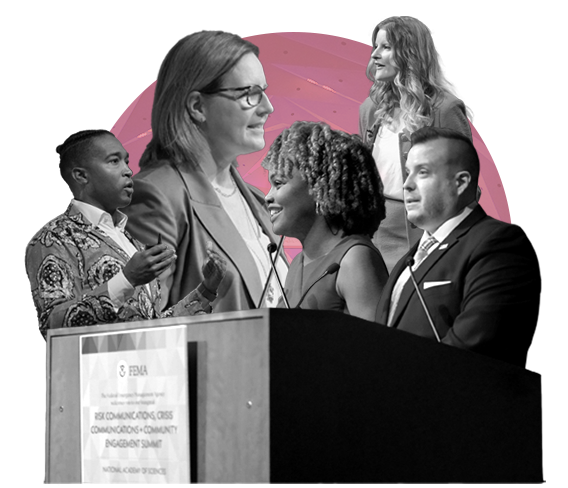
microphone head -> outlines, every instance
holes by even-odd
[[[414,257],[410,256],[406,258],[406,265],[407,267],[411,267],[413,266],[415,262]]]
[[[275,243],[271,242],[267,245],[267,248],[268,252],[272,254],[273,253],[277,250],[277,245]]]
[[[327,274],[330,275],[334,274],[335,273],[339,270],[340,266],[338,263],[332,263],[327,269]]]

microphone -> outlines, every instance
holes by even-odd
[[[264,299],[267,290],[273,273],[274,273],[277,279],[282,295],[284,303],[288,309],[290,308],[289,303],[286,296],[279,276],[272,258],[272,254],[276,251],[280,251],[283,241],[284,237],[283,235],[280,239],[278,247],[275,243],[271,242],[267,245],[267,250],[269,254],[269,258],[271,265],[271,269],[269,273],[258,304],[257,308],[260,308]]]
[[[438,342],[441,342],[441,340],[432,319],[424,299],[420,291],[417,283],[415,277],[412,267],[415,261],[413,257],[409,256],[406,260],[406,265],[410,272],[410,276],[421,303],[430,325]]]
[[[300,306],[303,301],[313,286],[316,284],[326,276],[331,275],[335,273],[340,269],[340,265],[337,263],[332,263],[316,281],[310,285],[310,286],[302,296],[295,308],[300,308]]]

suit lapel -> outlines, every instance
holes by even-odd
[[[233,263],[239,272],[246,286],[251,297],[259,297],[262,292],[262,284],[259,277],[256,264],[244,240],[228,215],[223,208],[221,203],[202,170],[192,168],[190,172],[184,167],[175,166],[188,190],[195,215],[217,244]],[[253,197],[236,170],[231,169],[232,173],[239,188],[265,232],[267,231],[265,219],[260,216],[259,203],[254,201]]]
[[[446,252],[459,242],[460,238],[469,232],[470,230],[478,221],[486,216],[486,214],[479,204],[473,210],[448,236],[423,262],[417,271],[416,276],[418,282],[420,283],[431,268],[444,256]]]
[[[427,273],[451,246],[448,246],[441,250],[439,247],[426,257],[414,273],[417,284],[420,286]],[[393,316],[392,326],[396,328],[398,320],[406,308],[411,298],[416,292],[414,285],[410,276],[402,290],[401,294],[394,317]],[[415,246],[413,251],[412,256],[416,252],[417,246]]]
[[[387,282],[382,292],[378,307],[377,308],[380,314],[376,317],[376,321],[385,325],[387,324],[391,305],[391,299],[394,287],[398,279],[405,268],[406,259],[414,254],[418,244],[417,242],[396,264],[390,274]]]
[[[392,293],[395,285],[401,275],[406,268],[406,261],[408,257],[414,256],[418,247],[420,240],[414,244],[407,254],[399,261],[393,270],[390,277],[388,289],[386,290],[387,294],[385,298],[388,302],[388,306],[383,308],[383,315],[381,323],[387,324],[390,311]],[[396,327],[396,322],[402,311],[406,306],[411,295],[414,290],[410,278],[403,288],[398,303],[392,323],[392,327]]]
[[[446,252],[459,242],[459,239],[465,234],[482,218],[487,215],[478,204],[470,215],[453,230],[443,242],[432,252],[423,261],[415,272],[416,281],[419,287],[431,269],[445,256]],[[416,292],[410,277],[404,286],[392,322],[392,326],[396,327],[399,319],[407,306],[411,298]],[[405,257],[397,264],[396,271],[398,272],[397,276],[400,276],[405,266],[406,257],[415,255],[419,243],[417,243]]]

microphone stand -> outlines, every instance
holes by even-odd
[[[295,308],[298,309],[305,298],[309,292],[312,288],[314,286],[326,276],[328,275],[332,275],[338,271],[340,267],[341,266],[337,263],[332,263],[316,281],[310,285],[306,291],[302,296]]]
[[[287,309],[290,309],[290,306],[278,273],[275,266],[275,261],[278,256],[278,252],[274,260],[272,258],[272,254],[274,251],[274,243],[270,243],[268,246],[270,262],[280,288],[283,300],[285,305]],[[276,249],[279,253],[284,237],[282,235],[280,240],[279,245]]]
[[[272,258],[272,254],[277,250],[276,257],[277,258],[283,244],[284,236],[281,236],[277,247],[272,241],[267,245],[267,250],[269,254],[269,259],[271,264],[271,268],[264,286],[257,308],[260,308],[264,299],[267,290],[273,273],[275,274],[281,291],[284,303],[289,310],[290,307],[284,289]]]
[[[414,264],[414,257],[410,257],[406,259],[406,264],[410,272],[411,279],[423,308],[428,320],[431,327],[438,342],[441,342],[441,340],[438,333],[430,314],[424,299],[419,289],[412,267]]]

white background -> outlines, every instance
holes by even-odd
[[[0,479],[3,484],[42,484],[44,469],[45,389],[45,343],[37,329],[37,320],[24,267],[24,252],[27,242],[40,227],[66,208],[71,195],[59,175],[56,148],[70,133],[89,128],[110,128],[132,101],[155,80],[162,58],[178,39],[197,30],[208,29],[232,31],[244,37],[273,32],[300,31],[336,35],[368,44],[375,24],[392,15],[412,15],[430,27],[448,78],[474,113],[474,124],[495,161],[507,196],[512,222],[521,225],[532,241],[541,263],[543,290],[539,323],[526,367],[543,375],[544,474],[549,486],[562,486],[566,476],[566,353],[566,252],[563,247],[566,189],[566,70],[565,19],[559,1],[509,2],[479,0],[470,2],[404,1],[283,1],[279,2],[231,1],[180,2],[155,2],[21,2],[2,9],[0,34],[2,38],[2,147],[4,174],[2,198],[2,337],[0,341],[1,407],[0,422]]]

